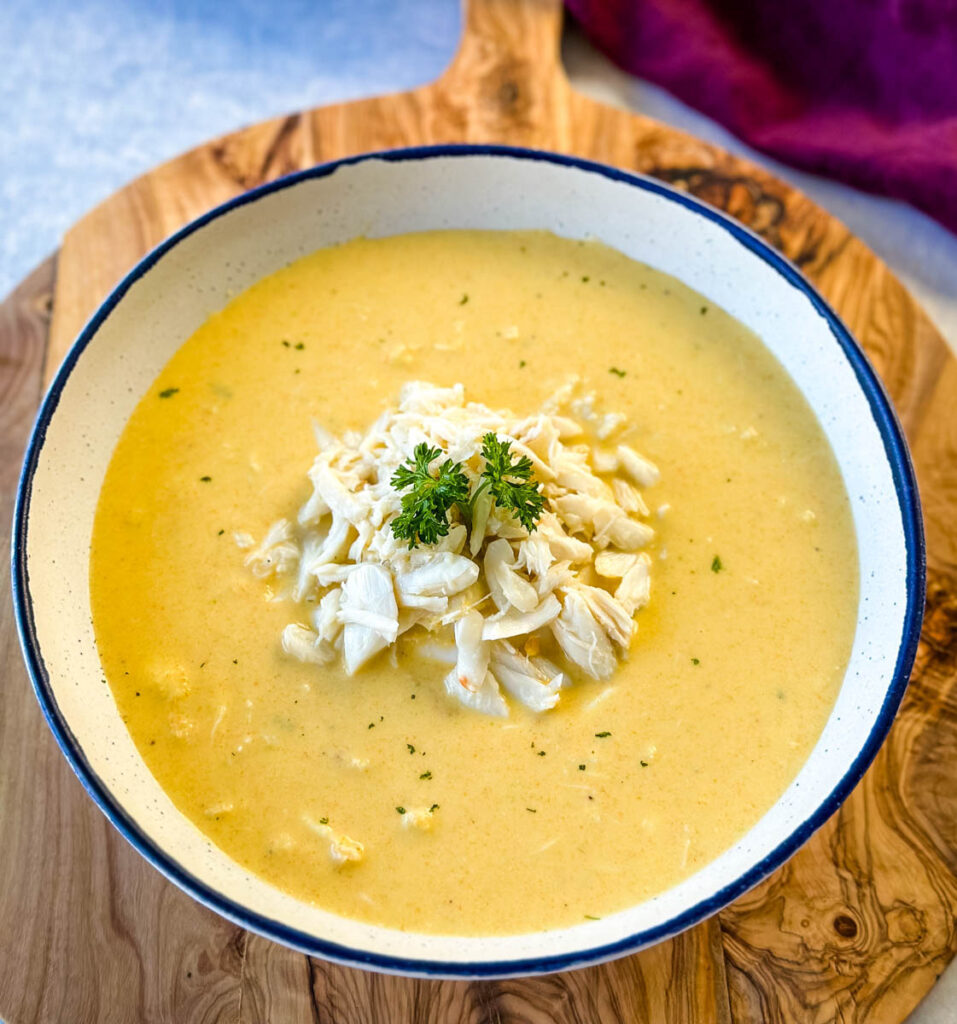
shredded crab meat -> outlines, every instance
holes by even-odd
[[[344,834],[338,833],[324,820],[317,821],[305,813],[302,817],[303,824],[321,838],[329,842],[329,854],[331,859],[336,867],[341,867],[351,862],[360,862],[364,856],[364,844]]]
[[[397,406],[384,412],[364,434],[351,431],[338,438],[314,424],[318,453],[308,475],[314,491],[295,517],[277,520],[259,544],[247,534],[236,535],[248,568],[279,596],[299,603],[300,615],[283,630],[280,641],[285,654],[308,664],[325,665],[339,659],[350,677],[405,635],[420,640],[411,650],[422,659],[448,663],[445,691],[464,706],[489,715],[507,716],[509,698],[538,713],[555,707],[562,689],[583,676],[608,680],[638,632],[635,616],[650,600],[651,558],[646,550],[655,538],[642,490],[659,482],[658,468],[625,440],[625,418],[597,408],[595,398],[571,380],[544,403],[539,413],[524,417],[466,400],[465,389],[413,381],[402,389]],[[413,459],[417,444],[442,450],[431,471],[447,458],[460,465],[473,496],[480,486],[483,468],[482,439],[489,432],[508,444],[513,458],[527,457],[546,505],[530,532],[483,489],[466,514],[455,504],[449,512],[448,532],[433,544],[414,547],[393,535],[392,523],[402,509],[402,494],[390,483],[397,468]]]
[[[401,823],[404,828],[411,828],[420,829],[426,831],[431,830],[434,822],[434,813],[429,807],[408,807],[405,811],[401,818]]]

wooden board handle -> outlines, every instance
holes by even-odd
[[[560,48],[563,13],[562,0],[464,0],[462,39],[456,54],[447,70],[434,85],[434,91],[449,107],[464,112],[468,121],[458,123],[456,136],[461,140],[461,128],[474,139],[497,138],[501,141],[517,141],[520,134],[527,145],[530,128],[544,121],[540,113],[552,107],[557,96],[568,88],[560,58]]]

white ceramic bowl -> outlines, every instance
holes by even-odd
[[[23,648],[41,706],[61,747],[90,794],[125,837],[164,874],[200,901],[245,927],[312,954],[363,967],[428,976],[497,976],[557,970],[621,955],[679,931],[715,912],[783,862],[826,820],[863,774],[885,736],[906,684],[918,637],[924,590],[923,540],[917,492],[905,444],[890,404],[855,341],[807,281],[758,237],[710,207],[654,181],[567,157],[496,147],[439,147],[363,156],[299,173],[232,200],[178,232],[143,260],[112,293],[73,346],[43,403],[28,451],[18,496],[13,553],[15,604]],[[850,497],[860,554],[860,609],[852,656],[834,709],[809,760],[781,798],[739,842],[696,874],[655,898],[598,921],[548,931],[492,938],[423,935],[370,926],[322,911],[282,893],[228,858],[176,809],[140,759],[104,682],[91,627],[88,569],[91,532],[97,496],[114,446],[133,408],[175,350],[216,309],[261,277],[322,246],[354,238],[442,228],[545,229],[574,238],[594,237],[685,282],[759,333],[804,393],[833,445]]]

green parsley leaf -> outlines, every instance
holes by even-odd
[[[609,731],[598,732],[598,733],[594,734],[596,738],[606,738],[611,736],[611,732]]]
[[[497,505],[515,517],[527,530],[534,531],[546,501],[532,475],[533,465],[530,457],[522,456],[514,461],[510,449],[511,442],[499,440],[491,431],[483,437],[482,456],[486,462],[478,487],[470,495],[470,483],[460,464],[447,458],[433,474],[432,465],[442,456],[442,451],[423,442],[414,448],[414,458],[397,468],[391,479],[391,485],[399,491],[408,491],[402,498],[401,513],[392,521],[392,532],[396,538],[408,540],[410,550],[420,543],[433,544],[449,532],[449,511],[458,504],[465,519],[470,520],[475,499],[487,489]]]
[[[494,433],[490,432],[483,437],[482,455],[487,464],[482,474],[483,481],[487,481],[489,490],[499,507],[509,512],[528,530],[534,531],[544,508],[545,499],[532,475],[534,465],[526,455],[513,462],[510,447],[511,442],[499,440]]]
[[[415,447],[413,459],[397,468],[391,480],[392,486],[400,491],[411,489],[402,498],[402,510],[392,523],[393,534],[396,538],[408,540],[410,550],[420,543],[433,544],[449,532],[448,512],[454,504],[469,505],[469,483],[459,464],[447,459],[439,466],[437,475],[433,476],[430,470],[431,465],[442,453],[440,449],[431,447],[423,442]]]
[[[180,389],[176,387],[171,387],[163,390],[159,392],[159,397],[162,399],[170,398],[171,397],[178,393]]]
[[[625,378],[627,371],[615,367],[610,367],[608,372],[615,375],[621,378]]]
[[[405,815],[406,813],[406,809],[402,806],[396,806],[395,809],[399,815]]]
[[[716,573],[720,572],[723,568],[723,564],[720,557],[717,555],[715,555],[711,564],[711,570]]]

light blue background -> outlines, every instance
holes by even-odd
[[[158,163],[213,136],[275,114],[339,100],[411,87],[437,77],[453,54],[461,27],[458,0],[179,0],[113,0],[0,0],[0,297],[56,246],[63,231],[88,209],[130,179]]]

